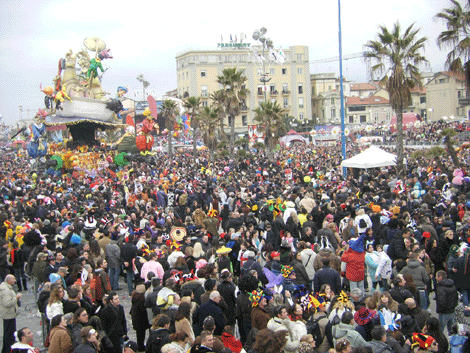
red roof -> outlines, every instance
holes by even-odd
[[[355,84],[351,84],[350,89],[351,91],[370,90],[376,90],[378,87],[370,83],[359,83]]]
[[[389,104],[389,100],[379,96],[372,96],[370,97],[365,98],[355,97],[346,97],[346,105],[350,106],[355,105],[378,105]]]

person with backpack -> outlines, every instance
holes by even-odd
[[[365,213],[365,210],[361,208],[356,212],[356,216],[354,220],[354,224],[357,228],[359,233],[358,235],[362,235],[366,232],[367,228],[372,228],[373,225],[371,220],[369,216]]]
[[[159,314],[154,318],[152,326],[150,330],[149,338],[146,343],[145,350],[146,353],[161,353],[161,349],[165,344],[170,343],[170,334],[169,330],[171,322],[170,317],[165,314]]]

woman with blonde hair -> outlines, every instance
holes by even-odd
[[[48,303],[46,307],[46,316],[49,321],[52,320],[53,317],[57,315],[62,315],[64,314],[63,303],[64,294],[65,294],[63,287],[59,285],[58,285],[51,289],[50,295]]]
[[[202,244],[200,242],[196,242],[194,245],[193,252],[193,256],[196,262],[200,259],[205,257],[205,253],[202,248]]]

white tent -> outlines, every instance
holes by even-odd
[[[359,154],[343,161],[342,163],[342,167],[357,168],[364,169],[380,167],[387,166],[396,166],[396,155],[387,152],[375,146],[371,146]]]

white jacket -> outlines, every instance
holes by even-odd
[[[305,268],[309,278],[312,281],[314,278],[315,273],[314,264],[317,254],[312,250],[307,248],[301,251],[302,264],[303,264]]]
[[[56,302],[50,305],[48,304],[46,307],[46,315],[49,320],[50,320],[55,316],[61,314],[59,315],[64,315],[63,304],[60,300],[60,302]]]
[[[383,279],[389,279],[392,273],[392,261],[386,252],[382,251],[381,252],[377,252],[379,256],[378,266],[376,270],[376,274],[377,274]]]
[[[275,318],[270,319],[267,325],[267,328],[273,331],[288,330],[287,342],[284,348],[284,353],[294,353],[298,352],[298,348],[300,344],[300,338],[307,332],[306,329],[305,324],[300,321],[294,322],[289,319],[283,320],[277,317],[273,317]]]

